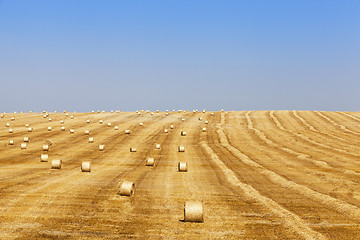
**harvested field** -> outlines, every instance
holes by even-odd
[[[52,131],[48,131],[49,119],[43,117],[44,113],[6,113],[0,120],[0,222],[1,239],[197,239],[357,239],[360,235],[360,113],[353,112],[268,111],[230,112],[181,112],[157,112],[75,113],[50,113]],[[203,221],[191,222],[184,221],[184,204],[189,201],[197,201],[202,204]],[[119,189],[124,179],[133,183],[137,190],[129,196],[119,195]],[[85,174],[81,172],[82,162],[91,162],[91,171]],[[188,168],[186,172],[178,172],[178,162],[187,162]],[[56,159],[61,159],[61,169],[51,169],[51,162]],[[42,151],[45,140],[52,140],[50,151]],[[156,164],[151,167],[146,166],[148,157],[156,159]],[[19,148],[25,137],[31,139],[24,149]],[[61,127],[76,129],[72,135],[67,131],[61,131]],[[49,154],[45,161],[38,160],[41,154]],[[10,122],[14,132],[10,134],[6,123]],[[95,139],[97,144],[89,144],[89,135]],[[118,127],[118,132],[100,120]],[[99,151],[99,144],[106,145],[105,151]],[[180,135],[179,130],[186,130],[186,137]],[[178,146],[183,146],[186,151],[179,153]],[[34,129],[29,133],[26,124]],[[128,151],[136,145],[136,152]],[[15,140],[11,146],[9,140]]]

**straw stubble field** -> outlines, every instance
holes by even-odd
[[[143,113],[139,114],[133,112],[105,113],[52,113],[45,119],[41,113],[6,113],[0,121],[0,239],[119,239],[123,238],[198,239],[354,239],[360,236],[360,113],[288,111],[260,111],[240,112],[195,112]],[[201,201],[203,209],[203,223],[184,222],[184,202],[193,200]],[[130,196],[119,195],[119,189],[123,181],[129,181],[135,184],[134,194]],[[62,160],[61,169],[51,169],[51,160]],[[91,162],[91,171],[81,172],[82,162]],[[178,162],[186,162],[187,172],[178,172]],[[52,141],[48,152],[42,151],[47,139]],[[146,167],[148,158],[154,158],[154,164]],[[41,161],[41,154],[48,154],[48,159]],[[26,150],[20,147],[27,137]],[[104,150],[99,152],[99,145],[104,145]],[[179,146],[184,146],[184,152],[179,152]],[[91,136],[94,143],[88,143]],[[9,140],[15,140],[11,146]],[[124,130],[131,130],[129,135]],[[183,137],[181,131],[187,132]]]

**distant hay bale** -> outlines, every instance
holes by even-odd
[[[211,116],[214,116],[214,113],[212,111]]]
[[[206,119],[205,124],[208,124],[209,121],[207,120]]]
[[[44,144],[43,147],[43,151],[49,151],[49,145],[48,144]]]
[[[61,127],[61,131],[65,131],[65,127],[63,127],[65,126]]]
[[[170,129],[174,129],[174,125],[170,125]]]
[[[45,114],[44,113],[43,118],[47,118],[47,115]]]
[[[185,152],[185,150],[184,146],[179,146],[178,148],[178,152]]]
[[[91,122],[90,119],[86,119],[88,120],[85,122],[90,123]]]
[[[27,128],[31,125],[28,124],[26,124],[25,127]]]
[[[181,172],[187,172],[187,163],[183,162],[179,162],[178,165],[178,171]]]
[[[130,148],[130,152],[137,152],[137,149],[132,147]]]
[[[23,139],[24,142],[29,142],[30,141],[29,137],[24,137],[24,141]]]
[[[160,149],[161,147],[161,145],[159,144],[155,144],[155,149]]]
[[[4,118],[5,115],[3,114],[2,113],[1,118]]]
[[[72,115],[69,117],[72,119],[74,119],[74,116]]]
[[[199,201],[186,201],[184,205],[184,221],[187,222],[203,222],[203,210],[202,203]]]
[[[149,114],[154,115],[154,113],[152,112]]]
[[[117,130],[120,128],[117,126],[115,126],[114,129]]]
[[[197,119],[200,121],[202,121],[202,118],[200,117]]]
[[[27,146],[26,143],[21,143],[21,149],[26,149]]]
[[[205,110],[204,108],[203,113],[206,113],[206,109]]]
[[[185,118],[182,118],[183,123],[185,120]]]
[[[64,120],[61,120],[60,123],[63,124],[64,124]]]
[[[141,115],[141,112],[137,112],[138,115]]]
[[[204,127],[203,129],[202,127],[202,131],[205,132],[208,130]]]
[[[74,134],[75,132],[75,130],[74,129],[70,129],[70,134]]]
[[[15,117],[11,117],[11,121],[15,121]]]
[[[151,158],[149,157],[146,162],[146,166],[154,166],[155,162],[154,158]]]
[[[9,145],[14,145],[14,140],[9,140]]]
[[[221,112],[224,112],[224,109],[221,109]]]
[[[112,123],[108,123],[107,126],[110,127],[112,126]]]
[[[167,116],[170,114],[167,112],[164,114]]]
[[[102,124],[103,122],[103,120],[99,120],[99,124]]]
[[[168,129],[164,129],[164,133],[168,133]]]
[[[52,119],[50,118],[47,120],[50,122],[52,122]]]
[[[90,161],[83,161],[81,167],[81,171],[84,172],[91,172],[91,165]]]
[[[43,162],[48,162],[48,154],[41,154],[40,161]]]
[[[58,159],[54,160],[52,160],[51,165],[51,169],[61,169],[62,167],[62,160]]]
[[[48,127],[48,131],[52,131],[52,127]]]
[[[112,110],[109,112],[114,113],[114,111]]]
[[[105,149],[105,145],[99,145],[99,151],[104,151]]]
[[[161,111],[157,110],[156,109],[156,113],[159,113]]]
[[[90,137],[88,141],[89,143],[93,143],[94,142],[94,138],[92,137]]]
[[[139,126],[143,126],[144,125],[142,121],[141,123],[140,121]]]
[[[126,131],[125,129],[125,134],[130,134],[130,130],[128,128]]]
[[[186,136],[187,135],[186,131],[181,131],[181,136]]]
[[[30,109],[29,113],[33,113],[32,109],[31,111]]]
[[[10,127],[10,123],[6,123],[6,127]]]
[[[32,132],[33,130],[33,128],[29,127],[27,130],[28,132]]]
[[[133,182],[129,181],[123,181],[120,186],[119,193],[120,195],[125,196],[132,196],[135,192],[135,184]]]
[[[13,129],[11,127],[8,131],[9,133],[13,133]]]

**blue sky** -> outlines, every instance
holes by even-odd
[[[1,85],[0,112],[55,110],[84,111],[117,109],[132,111],[139,109],[171,109],[248,110],[288,109],[307,110],[333,110],[360,111],[360,0],[303,0],[299,1],[279,0],[193,1],[189,0],[139,1],[135,0],[121,1],[62,0],[57,1],[39,0],[26,1],[12,0],[0,0],[0,81]]]

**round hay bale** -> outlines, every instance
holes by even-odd
[[[70,134],[74,134],[75,132],[75,130],[74,129],[70,129]]]
[[[211,116],[214,116],[214,113],[212,111]]]
[[[48,162],[48,154],[41,154],[40,161],[43,162]]]
[[[43,151],[49,151],[49,145],[48,144],[44,144],[43,147]]]
[[[200,121],[202,121],[202,118],[200,117],[197,119]]]
[[[137,152],[137,149],[132,147],[131,149],[130,147],[130,152]]]
[[[148,158],[146,162],[146,166],[154,166],[155,162],[154,158]]]
[[[51,147],[53,143],[52,142],[50,139],[48,139],[45,141],[45,145],[46,144],[50,147]]]
[[[208,120],[207,121],[206,119],[205,124],[208,124]]]
[[[159,144],[155,144],[155,149],[160,149],[161,147],[161,145]]]
[[[27,146],[26,143],[21,143],[21,149],[26,149]]]
[[[63,124],[64,124],[64,120],[61,120],[60,123]]]
[[[114,110],[109,111],[112,113],[114,113]]]
[[[117,130],[120,128],[117,126],[115,126],[114,129]]]
[[[27,128],[31,125],[28,124],[26,124],[25,127]]]
[[[203,210],[202,203],[199,201],[186,201],[184,205],[184,221],[187,222],[203,222]]]
[[[120,186],[119,193],[120,195],[125,196],[132,196],[135,192],[135,184],[133,182],[129,181],[123,181]]]
[[[89,135],[90,131],[89,130],[85,130],[84,134],[87,135]]]
[[[112,126],[112,123],[108,123],[107,126],[110,127]]]
[[[5,115],[3,114],[2,113],[1,118],[4,118]]]
[[[52,131],[52,127],[48,127],[48,131]]]
[[[61,169],[62,165],[62,160],[58,159],[54,160],[52,160],[51,165],[51,169]]]
[[[164,129],[164,133],[168,133],[168,129]]]
[[[13,133],[13,129],[10,128],[9,131],[9,133]]]
[[[45,114],[44,113],[43,118],[47,118],[47,115]]]
[[[92,137],[90,137],[88,141],[90,143],[94,143],[94,138]]]
[[[29,142],[30,141],[29,137],[24,137],[24,142]]]
[[[156,109],[156,113],[159,113],[161,111],[157,110]]]
[[[11,121],[14,121],[15,119],[15,117],[11,117]]]
[[[174,129],[174,125],[170,125],[170,129]]]
[[[178,152],[185,152],[185,150],[184,146],[179,146],[178,148]]]
[[[130,130],[126,129],[128,130],[125,130],[125,134],[130,134]]]
[[[29,112],[32,113],[34,111],[30,110]]]
[[[52,122],[52,119],[50,118],[47,120],[50,122]]]
[[[154,113],[152,112],[149,114],[154,115]]]
[[[91,122],[88,118],[86,122],[89,123]]]
[[[6,127],[10,127],[10,123],[6,123]]]
[[[203,113],[206,113],[206,109],[205,110],[204,108]]]
[[[224,109],[221,109],[221,112],[224,112]]]
[[[63,127],[65,126],[61,127],[61,131],[65,131],[65,127]]]
[[[178,165],[178,171],[181,172],[187,172],[187,163],[183,162],[179,162]]]
[[[74,116],[72,115],[69,117],[72,119],[74,119]]]
[[[201,131],[206,132],[207,129],[205,127],[201,129],[203,130]]]
[[[105,149],[105,145],[99,145],[99,151],[104,151]]]
[[[185,118],[182,118],[183,123],[185,120]]]
[[[9,140],[9,145],[14,145],[14,140]]]
[[[31,127],[27,129],[29,131],[27,132],[32,132],[33,131],[33,127],[32,129]]]
[[[186,136],[187,133],[185,131],[181,131],[181,136]]]
[[[99,124],[102,124],[103,122],[103,120],[99,120]]]
[[[138,115],[141,115],[141,112],[137,112]]]
[[[89,161],[83,161],[81,167],[81,171],[84,172],[91,172],[91,162]]]
[[[167,116],[170,114],[167,112],[164,114]]]
[[[143,126],[143,122],[141,122],[140,121],[139,126]]]

